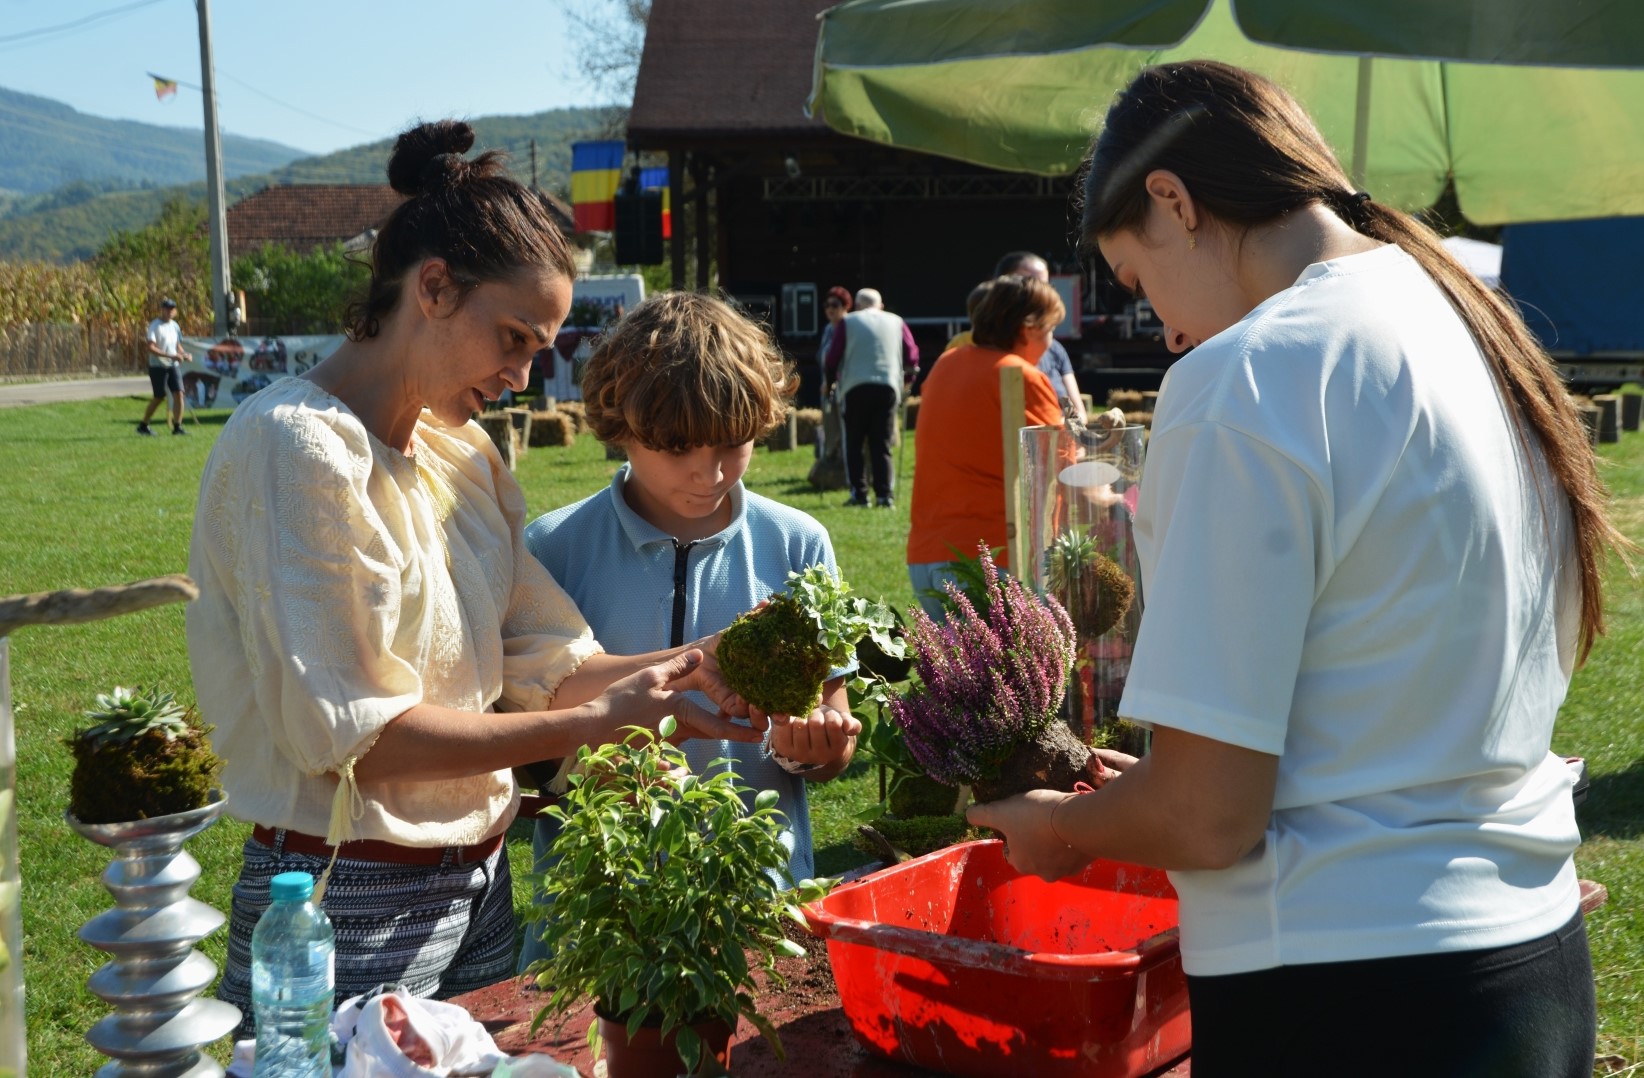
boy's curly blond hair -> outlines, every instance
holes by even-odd
[[[762,439],[782,420],[798,379],[765,330],[721,299],[696,293],[664,292],[648,297],[601,338],[583,369],[582,389],[589,426],[598,439],[612,445],[637,445],[657,451],[680,452],[704,446],[734,446]]]

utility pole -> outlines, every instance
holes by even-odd
[[[209,0],[197,0],[204,109],[205,149],[214,336],[221,337],[238,327],[231,324],[226,219],[226,201],[222,165],[222,154],[218,120],[210,20]]]
[[[536,190],[538,185],[537,178],[537,151],[536,138],[530,139],[530,147],[531,189]]]

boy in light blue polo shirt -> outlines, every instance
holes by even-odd
[[[785,589],[789,573],[819,563],[838,571],[827,530],[807,514],[746,490],[741,482],[756,443],[778,424],[796,380],[764,332],[722,301],[701,294],[659,293],[635,308],[601,341],[585,367],[582,388],[589,425],[600,441],[625,447],[629,460],[603,492],[539,517],[525,529],[527,547],[575,601],[602,644],[613,653],[637,653],[695,640],[710,654],[716,634],[763,600]],[[860,725],[850,714],[843,682],[855,665],[832,671],[819,707],[803,719],[773,721],[769,746],[694,739],[681,746],[693,770],[701,774],[715,758],[731,758],[742,783],[756,791],[775,790],[788,823],[782,839],[790,850],[789,874],[795,881],[815,875],[806,784],[833,778],[850,763]],[[538,820],[533,844],[539,866],[554,834],[549,821]],[[534,932],[527,931],[521,969],[544,954]]]

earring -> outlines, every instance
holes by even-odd
[[[1188,232],[1188,246],[1190,250],[1196,249],[1197,244],[1195,232],[1191,228]]]

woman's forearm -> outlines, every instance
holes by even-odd
[[[465,712],[430,704],[417,704],[388,723],[370,749],[355,764],[355,777],[362,781],[436,781],[489,773],[540,760],[574,754],[581,745],[603,743],[614,738],[616,726],[606,707],[586,701],[562,710],[523,713]]]
[[[612,683],[645,668],[671,659],[692,647],[701,647],[694,643],[680,647],[641,655],[626,656],[597,653],[582,661],[575,671],[560,682],[552,701],[554,708],[573,708],[595,699]]]

